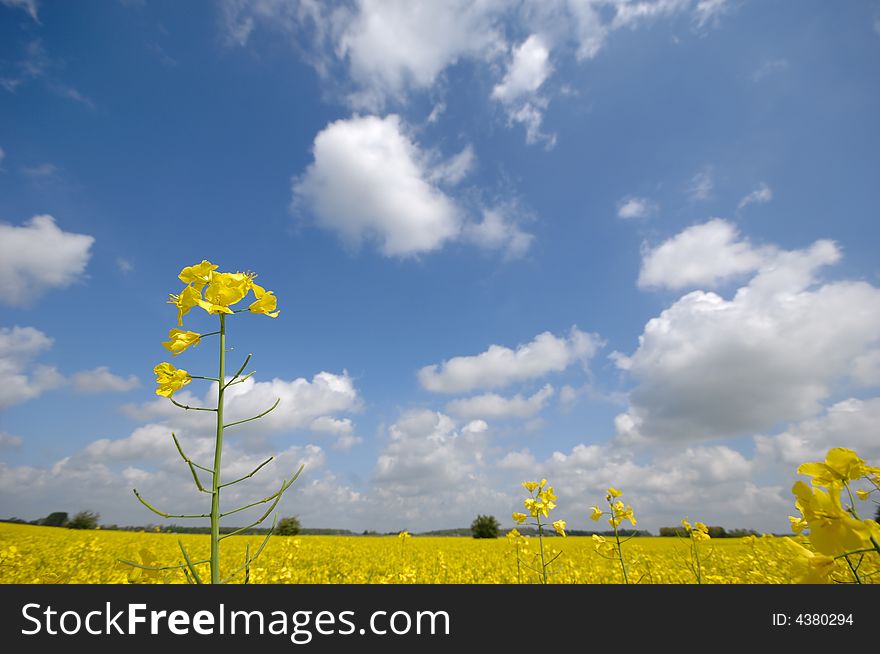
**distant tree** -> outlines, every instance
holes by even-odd
[[[68,512],[53,512],[41,521],[39,523],[46,526],[51,526],[62,527],[67,525],[68,521]]]
[[[494,516],[488,515],[478,515],[471,525],[471,531],[474,538],[498,538],[500,528],[500,524]]]
[[[276,526],[274,531],[277,535],[286,536],[293,536],[299,534],[301,528],[301,524],[297,516],[291,516],[289,517],[285,517],[280,520]]]
[[[73,529],[96,529],[98,526],[99,514],[89,511],[81,511],[75,515],[73,519],[67,524],[68,528]]]

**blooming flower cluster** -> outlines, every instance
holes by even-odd
[[[691,539],[695,541],[704,541],[710,539],[709,530],[705,524],[701,522],[695,522],[693,526],[685,518],[680,522]]]
[[[616,530],[624,520],[629,520],[634,527],[637,523],[631,506],[617,499],[623,494],[620,491],[612,487],[607,490],[606,499],[609,505],[609,511],[605,512],[597,506],[592,507],[591,519],[597,521],[604,515],[609,514],[608,522]]]
[[[873,552],[880,554],[880,526],[875,520],[861,519],[858,513],[852,487],[854,482],[866,483],[873,488],[856,490],[856,496],[863,501],[880,489],[880,468],[868,465],[855,451],[845,448],[832,448],[827,454],[824,462],[805,463],[798,468],[798,473],[811,477],[811,485],[798,480],[792,488],[800,516],[789,516],[793,532],[797,535],[809,530],[809,542],[815,552],[794,541],[789,541],[793,553],[800,565],[803,583],[816,583],[828,580],[835,567],[835,559],[846,560],[856,581],[861,582],[857,566],[852,564],[850,556]],[[844,507],[842,495],[846,491],[850,504]]]
[[[201,263],[183,268],[178,277],[186,286],[180,293],[169,295],[169,303],[177,308],[178,327],[183,325],[183,318],[192,308],[199,306],[210,314],[231,314],[246,311],[274,318],[278,316],[277,299],[272,292],[255,283],[253,273],[241,273],[215,272],[219,267],[204,259]],[[167,362],[162,362],[153,368],[157,378],[156,394],[169,398],[193,379],[186,370],[179,369]],[[197,346],[204,335],[199,333],[175,328],[168,332],[168,341],[163,342],[163,346],[176,357],[190,347]],[[234,305],[243,300],[252,291],[256,299],[245,309],[231,309]]]

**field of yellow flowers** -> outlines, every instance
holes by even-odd
[[[481,584],[540,583],[538,575],[517,564],[516,545],[510,538],[482,539],[443,537],[319,536],[271,537],[261,557],[249,570],[249,583],[370,583]],[[187,583],[182,570],[141,571],[119,562],[119,557],[157,565],[178,563],[181,556],[177,541],[180,537],[194,557],[208,555],[209,536],[107,531],[83,531],[15,524],[0,524],[0,583]],[[800,571],[784,538],[714,539],[702,549],[702,583],[723,584],[785,584],[797,581]],[[696,583],[688,539],[641,537],[626,543],[631,583]],[[562,552],[552,565],[548,583],[624,583],[617,561],[602,556],[590,537],[545,538],[548,559]],[[229,540],[221,561],[224,570],[234,570],[244,558],[246,546],[259,547],[262,537],[238,536]],[[536,537],[521,540],[522,560],[538,546]],[[839,579],[846,579],[846,570],[841,563]],[[233,582],[245,582],[243,572]],[[877,561],[862,564],[878,568]]]

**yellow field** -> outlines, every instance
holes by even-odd
[[[496,540],[419,537],[402,540],[395,537],[327,536],[273,537],[251,569],[249,583],[519,583],[538,583],[538,576],[521,566],[519,579],[512,545],[503,537]],[[116,561],[119,557],[142,562],[141,553],[151,565],[173,565],[183,561],[176,541],[181,538],[194,558],[208,558],[209,536],[103,531],[85,531],[0,523],[0,583],[111,583],[148,582],[185,583],[185,576],[177,570],[132,575],[132,568]],[[796,574],[783,538],[766,537],[754,539],[717,539],[700,544],[704,583],[792,583]],[[644,583],[695,583],[688,540],[672,538],[637,538],[623,545],[632,580]],[[589,537],[546,538],[545,543],[547,559],[561,549],[562,555],[552,565],[551,583],[622,583],[619,562],[602,558]],[[230,573],[242,563],[246,545],[256,548],[263,538],[242,536],[225,540],[221,563],[224,574]],[[877,555],[871,554],[861,563],[864,573],[878,568]],[[524,548],[534,553],[539,543],[533,537]],[[847,579],[842,563],[838,579]],[[242,573],[233,582],[245,581]]]

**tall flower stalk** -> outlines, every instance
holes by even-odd
[[[618,499],[623,493],[612,486],[607,492],[605,499],[610,509],[606,512],[596,506],[592,507],[591,519],[597,521],[604,515],[609,514],[608,522],[612,526],[615,540],[615,544],[610,544],[601,536],[594,534],[593,538],[597,552],[608,558],[617,558],[622,572],[625,585],[630,583],[628,569],[621,545],[633,537],[631,536],[621,541],[619,526],[623,520],[629,520],[633,527],[637,524],[631,506]]]
[[[193,375],[165,361],[154,367],[157,384],[156,394],[168,398],[172,404],[186,411],[207,411],[216,413],[216,430],[212,468],[200,465],[187,456],[174,433],[172,439],[179,454],[188,467],[198,491],[211,495],[210,512],[201,514],[170,513],[157,509],[134,488],[133,492],[138,500],[151,511],[164,518],[198,519],[209,518],[211,534],[210,559],[193,561],[180,540],[178,544],[185,562],[174,566],[151,566],[125,561],[135,567],[148,570],[180,568],[190,582],[202,584],[199,566],[209,565],[211,584],[225,583],[243,570],[247,580],[250,566],[262,552],[274,528],[274,523],[260,546],[252,556],[247,549],[244,564],[224,578],[220,573],[220,549],[222,540],[261,525],[274,510],[284,493],[294,482],[302,470],[302,466],[289,480],[283,480],[278,490],[266,497],[225,512],[221,512],[221,490],[252,477],[275,458],[269,457],[248,474],[229,482],[222,482],[221,473],[223,437],[225,429],[261,418],[276,408],[280,400],[258,415],[228,423],[224,422],[225,392],[230,386],[244,382],[252,376],[253,372],[242,375],[251,357],[247,356],[237,372],[230,378],[226,378],[227,331],[226,316],[246,312],[278,317],[277,300],[272,292],[255,283],[253,273],[230,273],[216,272],[217,266],[206,260],[182,270],[178,278],[187,285],[179,295],[170,295],[169,303],[178,309],[178,327],[182,326],[184,316],[196,306],[219,318],[219,330],[204,334],[178,329],[169,330],[169,340],[162,345],[175,356],[200,343],[202,338],[217,335],[219,342],[219,368],[217,377]],[[216,407],[196,407],[178,402],[171,396],[194,379],[212,381],[218,386]],[[221,519],[253,507],[266,504],[270,505],[260,518],[246,526],[224,534],[220,533]],[[232,309],[252,291],[256,299],[246,308]],[[199,474],[199,470],[211,475],[211,483],[205,487]]]
[[[529,524],[537,528],[539,544],[540,570],[522,562],[519,557],[519,550],[517,550],[518,569],[521,564],[539,574],[542,583],[547,585],[549,577],[549,566],[561,555],[561,551],[547,561],[544,546],[544,534],[547,527],[551,525],[559,536],[565,537],[566,522],[563,520],[549,521],[549,514],[556,506],[555,502],[557,498],[552,487],[548,485],[545,478],[539,482],[527,481],[521,484],[529,492],[529,497],[524,500],[523,505],[529,513],[527,514],[516,512],[511,515],[518,526],[522,524],[531,516],[535,521]],[[542,515],[547,521],[541,520]]]

